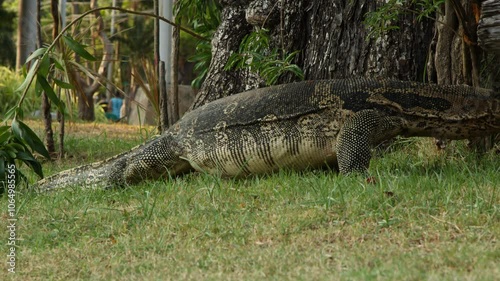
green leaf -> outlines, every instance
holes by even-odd
[[[66,68],[63,66],[65,65],[64,60],[59,57],[55,55],[54,54],[51,58],[53,62],[55,67],[60,70],[64,72],[66,72]]]
[[[32,81],[36,73],[36,71],[34,71],[38,68],[38,64],[41,62],[38,60],[35,61],[30,69],[27,74],[24,81],[23,82],[15,91],[16,92],[23,92],[28,88]]]
[[[64,112],[64,107],[63,103],[57,96],[54,90],[47,81],[42,75],[38,75],[37,78],[37,84],[39,84],[43,89],[48,98],[56,105],[61,112]]]
[[[224,66],[224,70],[227,71],[231,70],[232,69],[239,63],[240,59],[240,54],[236,53],[232,53],[227,61],[226,65]]]
[[[24,151],[19,151],[17,155],[16,154],[17,159],[24,161],[36,161],[32,154],[28,152]]]
[[[17,158],[16,157],[16,155],[17,151],[10,146],[6,145],[3,147],[3,151],[7,154],[8,158],[13,159]]]
[[[10,156],[11,155],[15,155],[11,158],[15,158],[15,156],[18,152],[18,150],[16,146],[13,146],[14,142],[13,144],[12,142],[8,144],[3,146],[4,151],[8,152]]]
[[[37,74],[37,80],[36,82],[47,95],[52,102],[57,103],[59,102],[59,98],[58,100],[57,96],[52,88],[44,76],[39,74],[38,76]]]
[[[40,83],[37,82],[35,85],[35,93],[37,97],[40,97],[44,90],[43,89],[43,88]]]
[[[20,121],[14,119],[11,126],[14,134],[17,137],[21,140],[25,141],[29,146],[29,147],[43,156],[48,159],[50,159],[50,156],[43,143],[38,137],[27,125]]]
[[[18,107],[16,110],[16,115],[14,115],[21,119],[24,118],[24,111],[22,107]]]
[[[28,62],[36,58],[43,56],[44,54],[47,50],[47,48],[43,47],[44,48],[40,48],[34,51],[26,60],[26,62]]]
[[[17,159],[19,159],[21,160],[29,166],[31,167],[34,172],[42,178],[43,178],[43,172],[41,164],[37,161],[29,151],[22,151],[17,153]]]
[[[37,72],[37,76],[40,75],[47,76],[49,75],[50,65],[50,59],[47,55],[47,57],[44,57],[43,60],[40,61],[40,65]]]
[[[96,58],[90,54],[90,53],[85,50],[85,46],[81,44],[69,36],[65,35],[63,37],[64,42],[68,45],[68,47],[81,57],[87,60],[92,61],[96,61]]]
[[[18,107],[16,106],[14,106],[5,113],[4,117],[6,120],[12,118],[18,109]]]
[[[9,140],[11,135],[9,133],[5,133],[0,135],[0,150],[4,149],[2,147],[8,144]]]
[[[55,79],[53,79],[56,84],[61,88],[66,89],[74,89],[73,85],[70,84],[61,80],[57,79],[53,78]]]
[[[11,118],[14,114],[17,108],[17,106],[15,106],[13,107],[8,110],[7,111],[4,116],[4,119],[7,120]]]
[[[0,126],[0,144],[6,141],[10,135],[9,128],[10,130],[10,126]]]
[[[20,143],[12,142],[4,146],[10,148],[11,150],[16,152],[16,153],[20,151],[24,151],[28,150],[26,148],[23,144]]]
[[[300,53],[300,51],[298,50],[296,51],[295,51],[289,54],[285,59],[286,62],[290,62],[294,59],[296,55]]]

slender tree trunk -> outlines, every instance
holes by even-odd
[[[52,126],[51,105],[47,96],[44,91],[42,94],[42,114],[44,122],[45,140],[45,144],[47,151],[51,154],[55,154],[55,146]],[[42,26],[38,25],[37,32],[37,40],[38,44],[37,45],[38,48],[42,47],[43,42],[42,40],[41,27]],[[37,22],[41,22],[40,10],[41,4],[41,0],[37,0],[37,12],[38,10]]]
[[[37,24],[36,19],[38,18],[37,13],[37,2],[30,0],[19,0],[19,21],[17,39],[17,50],[16,65],[16,69],[21,69],[24,64],[31,53],[36,50],[37,38]]]
[[[172,125],[179,120],[179,107],[178,84],[178,67],[179,53],[180,33],[180,29],[173,25],[172,30],[172,42],[171,65],[171,83],[170,88],[168,94],[168,111],[167,109],[169,125],[170,127]],[[173,15],[173,22],[176,22],[176,17],[177,16]],[[173,4],[174,6],[177,1],[174,1]]]
[[[59,143],[58,150],[59,158],[63,158],[64,156],[64,148],[65,128],[65,118],[63,113],[59,111],[57,113],[57,117],[59,124]]]
[[[172,60],[171,56],[172,52],[170,48],[170,43],[172,39],[170,29],[173,27],[163,22],[159,22],[159,46],[160,50],[159,59],[159,74],[160,78],[159,97],[160,127],[162,131],[166,130],[173,123],[171,119],[173,112],[170,112],[171,108],[170,87],[169,83],[172,76],[169,70],[172,66],[170,65]],[[159,5],[159,15],[170,19],[172,16],[172,0],[160,0]]]
[[[52,38],[55,39],[59,33],[60,17],[59,9],[58,4],[58,0],[51,0],[51,13],[53,20]],[[59,158],[62,158],[64,154],[64,142],[65,128],[64,117],[63,113],[58,111],[57,114],[57,119],[59,123],[59,145],[58,150]],[[56,48],[60,49],[59,43],[56,47]],[[49,110],[48,114],[50,115],[50,107]],[[45,99],[47,98],[46,96]]]
[[[59,123],[59,141],[58,150],[59,158],[63,158],[64,154],[64,148],[65,128],[65,124],[64,113],[59,111],[57,113],[57,119]],[[59,1],[57,0],[51,0],[51,11],[54,23],[53,26],[53,35],[52,33],[53,40],[56,38],[59,33],[60,21],[60,14],[58,5]],[[61,97],[61,91],[59,88],[59,100]],[[57,48],[59,48],[60,50],[59,44]]]
[[[51,106],[50,102],[46,94],[42,92],[42,112],[44,121],[45,141],[45,145],[47,149],[47,151],[51,154],[55,153],[55,148],[54,137],[52,127]]]
[[[159,19],[155,17],[154,22],[154,69],[160,79],[161,77],[160,63],[159,50]],[[158,80],[158,91],[159,111],[160,117],[159,115],[159,120],[157,128],[158,132],[162,132],[166,129],[164,125],[166,124],[160,121],[165,120],[165,117],[161,116],[168,114],[165,112],[163,112],[160,101],[160,96],[162,92],[163,86],[161,84],[165,82],[159,79]],[[154,14],[159,15],[159,0],[154,0]]]
[[[158,72],[159,78],[158,80],[160,85],[159,86],[159,110],[160,114],[159,119],[159,126],[160,132],[162,132],[166,130],[169,126],[168,115],[168,111],[167,88],[165,74],[166,70],[165,69],[165,62],[160,60],[159,61]]]

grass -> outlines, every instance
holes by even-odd
[[[39,195],[20,189],[17,197],[18,219],[16,232],[18,240],[16,276],[19,280],[347,280],[493,280],[500,275],[500,246],[498,242],[500,231],[500,157],[492,153],[480,156],[466,150],[462,142],[455,142],[443,151],[436,151],[431,141],[419,139],[399,142],[373,159],[370,171],[377,184],[368,183],[363,176],[342,176],[327,171],[281,172],[272,175],[239,180],[221,179],[206,174],[191,174],[183,177],[147,183],[121,190],[93,191],[73,189]],[[44,164],[48,174],[75,165],[77,159],[95,161],[125,150],[142,141],[138,134],[128,133],[129,139],[110,133],[98,134],[88,139],[89,131],[68,137],[67,149],[72,151],[70,159]],[[0,206],[7,206],[5,196],[0,199]]]

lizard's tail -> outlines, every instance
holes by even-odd
[[[106,188],[120,185],[121,181],[119,180],[120,170],[131,152],[135,151],[138,146],[129,151],[127,151],[102,161],[84,165],[67,170],[65,170],[40,180],[31,187],[36,191],[41,192],[56,190],[72,186],[83,188]]]
[[[33,188],[40,192],[65,188],[71,186],[86,188],[101,188],[117,187],[137,183],[145,179],[152,179],[157,178],[167,173],[174,175],[190,167],[184,161],[180,161],[174,151],[175,143],[168,135],[161,138],[156,138],[135,147],[128,151],[102,161],[66,170],[38,181]]]
[[[32,188],[38,192],[43,192],[60,189],[72,186],[84,188],[89,188],[106,187],[107,177],[109,165],[98,163],[94,163],[81,166],[58,173],[40,180]]]

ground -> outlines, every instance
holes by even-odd
[[[364,176],[342,176],[330,171],[280,172],[272,175],[236,180],[218,178],[204,173],[146,183],[121,190],[87,190],[73,189],[45,194],[35,194],[19,186],[16,199],[17,215],[16,273],[3,275],[24,280],[345,280],[493,280],[500,275],[500,246],[498,242],[500,230],[500,156],[494,153],[479,155],[467,150],[463,142],[454,142],[442,151],[437,150],[430,139],[398,140],[387,149],[377,152],[369,171],[376,183],[369,183]],[[75,124],[68,128],[67,158],[43,165],[47,175],[72,166],[81,161],[90,162],[105,158],[134,146],[151,134],[150,129],[111,124]],[[6,196],[0,198],[0,206],[8,206]]]

